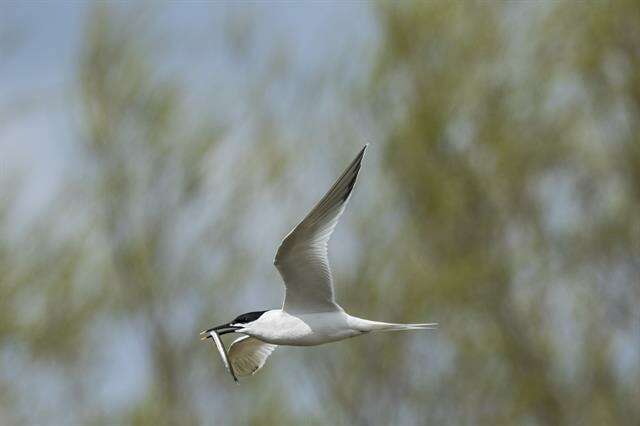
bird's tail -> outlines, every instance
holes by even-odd
[[[386,323],[379,323],[378,328],[372,331],[394,331],[417,330],[432,330],[438,328],[438,323],[428,323],[408,324]]]
[[[432,330],[438,328],[438,323],[424,323],[408,324],[390,323],[367,320],[355,317],[351,317],[352,325],[355,328],[365,332],[399,331],[416,330]]]

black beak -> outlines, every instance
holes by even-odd
[[[213,331],[215,331],[218,335],[222,335],[234,332],[242,327],[237,326],[233,326],[229,323],[222,325],[205,330],[200,333],[203,335],[207,335]]]
[[[218,335],[222,335],[234,332],[242,327],[237,326],[233,326],[229,323],[216,327],[209,331],[216,331]]]

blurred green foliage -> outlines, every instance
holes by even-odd
[[[212,348],[197,341],[200,328],[233,317],[251,294],[272,294],[277,304],[278,277],[270,264],[277,242],[269,253],[262,238],[285,234],[364,141],[307,143],[304,123],[282,120],[267,97],[287,77],[286,49],[276,49],[265,76],[249,82],[237,101],[249,105],[246,122],[230,124],[213,112],[196,113],[186,105],[186,88],[162,68],[162,35],[147,26],[154,14],[100,5],[87,18],[86,33],[77,63],[77,170],[27,230],[11,230],[10,212],[21,186],[3,179],[0,229],[0,424],[638,424],[640,420],[640,59],[640,3],[630,1],[611,3],[569,3],[383,2],[370,5],[378,36],[368,73],[355,82],[336,71],[308,93],[334,90],[344,106],[328,116],[336,121],[324,136],[355,134],[344,113],[376,122],[376,135],[352,204],[338,231],[352,253],[335,263],[340,304],[356,315],[398,322],[439,321],[438,333],[374,336],[311,349],[280,348],[260,374],[235,387],[225,374]],[[240,58],[250,53],[252,12],[229,23],[230,46]],[[318,152],[327,152],[328,180],[314,179],[315,188],[296,189]],[[233,139],[234,127],[249,123],[253,131],[242,139]],[[125,358],[125,372],[110,367],[118,355]],[[132,399],[113,403],[119,391]]]

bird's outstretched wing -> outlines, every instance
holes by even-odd
[[[232,369],[238,377],[254,374],[258,370],[262,368],[270,354],[276,349],[277,345],[269,344],[249,336],[244,336],[235,340],[231,345],[228,352],[228,356]]]
[[[307,313],[332,311],[341,309],[335,302],[331,272],[328,257],[327,245],[331,235],[351,195],[367,146],[366,144],[361,151],[320,201],[311,211],[285,238],[278,249],[274,262],[285,283],[286,291],[283,309],[288,312]]]

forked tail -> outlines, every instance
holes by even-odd
[[[438,328],[438,323],[431,323],[409,324],[383,323],[377,323],[377,324],[372,331],[394,331],[417,330],[432,330]]]
[[[367,320],[355,317],[351,317],[353,327],[364,332],[400,331],[415,330],[432,330],[438,328],[438,323],[428,323],[406,324],[390,323]]]

